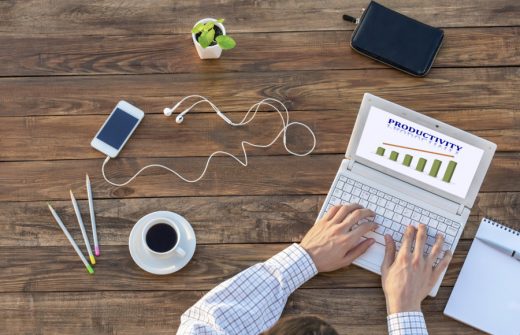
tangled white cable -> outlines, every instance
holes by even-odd
[[[282,121],[283,127],[272,141],[267,144],[256,144],[246,141],[242,141],[241,145],[244,156],[243,161],[232,154],[224,151],[214,151],[208,158],[204,168],[200,176],[194,179],[189,179],[184,177],[174,170],[163,165],[157,164],[151,164],[142,168],[136,173],[130,179],[123,183],[118,183],[112,182],[105,176],[105,166],[111,158],[108,156],[102,164],[102,173],[105,180],[111,185],[120,187],[128,184],[134,180],[140,173],[149,168],[156,167],[166,169],[186,182],[191,183],[197,182],[203,178],[208,168],[211,159],[216,155],[221,154],[226,155],[231,157],[245,167],[249,164],[245,145],[260,148],[267,148],[273,145],[283,133],[283,144],[287,152],[293,155],[302,157],[308,155],[313,152],[317,143],[315,135],[309,126],[300,122],[289,122],[289,113],[285,105],[279,100],[272,98],[267,98],[262,100],[251,106],[241,121],[237,123],[233,122],[220,111],[216,105],[203,96],[197,95],[191,95],[184,98],[171,108],[165,108],[163,113],[167,116],[171,116],[174,111],[186,100],[192,98],[199,98],[200,100],[194,103],[179,114],[175,119],[178,124],[182,123],[186,114],[193,108],[199,104],[204,103],[208,103],[219,116],[227,123],[233,126],[242,126],[246,125],[253,120],[260,107],[263,105],[269,106],[280,115]],[[312,136],[313,140],[312,148],[306,152],[302,154],[291,151],[287,145],[287,128],[296,125],[300,125],[307,129]],[[286,120],[282,113],[273,103],[277,103],[282,106],[286,114]],[[249,119],[247,118],[254,109],[254,111]]]

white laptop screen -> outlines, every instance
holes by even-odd
[[[388,112],[376,107],[372,106],[370,110],[356,151],[356,155],[417,180],[461,198],[465,198],[467,194],[484,153],[482,149],[476,147]]]

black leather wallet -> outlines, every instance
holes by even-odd
[[[443,41],[444,34],[442,30],[425,24],[383,6],[373,0],[363,13],[352,36],[351,47],[362,54],[415,76],[423,76],[427,74],[431,67]]]

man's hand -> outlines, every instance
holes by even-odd
[[[363,209],[360,205],[354,204],[332,207],[307,233],[300,244],[310,255],[316,266],[318,272],[326,272],[333,271],[351,264],[355,259],[361,255],[374,243],[374,239],[362,239],[363,235],[371,230],[375,230],[378,225],[372,222],[366,222],[354,229],[350,230],[359,220],[374,217],[375,213],[368,209]]]
[[[420,224],[417,230],[412,225],[408,226],[405,232],[402,245],[396,256],[396,244],[390,235],[385,235],[386,248],[385,257],[381,267],[382,279],[382,284],[386,299],[388,314],[413,311],[421,311],[421,302],[426,297],[433,287],[441,274],[447,267],[451,259],[451,253],[447,250],[444,256],[437,266],[434,267],[434,263],[441,251],[444,239],[442,235],[437,235],[436,241],[429,255],[424,255],[423,251],[426,239],[426,225]],[[414,244],[414,238],[417,231],[417,236]],[[412,252],[412,245],[414,245],[414,249]]]

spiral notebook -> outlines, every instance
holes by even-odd
[[[450,297],[444,312],[448,316],[488,333],[499,335],[520,335],[520,261],[486,244],[477,238],[482,238],[513,250],[520,250],[520,232],[511,229],[489,219],[484,218],[481,223]]]

